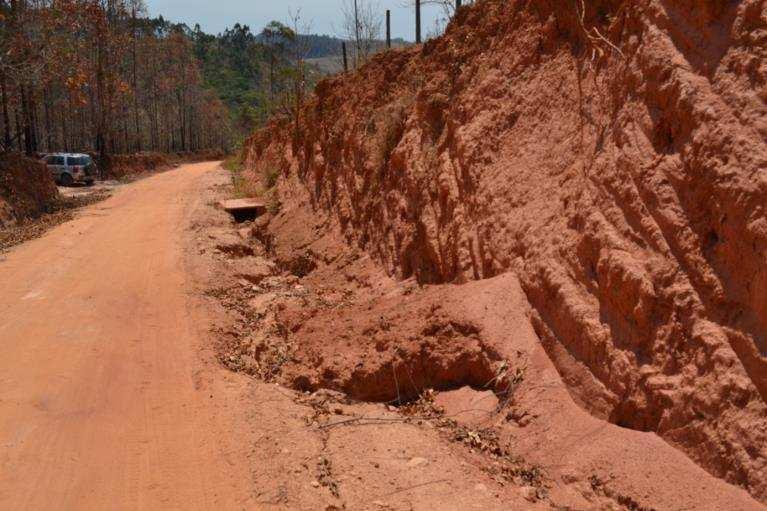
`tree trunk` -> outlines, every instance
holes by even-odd
[[[183,91],[178,91],[177,95],[179,111],[179,126],[180,142],[180,146],[182,151],[186,151],[185,114],[184,100],[184,96]]]
[[[10,150],[12,142],[10,120],[8,110],[8,101],[6,87],[6,81],[5,74],[0,74],[0,90],[2,94],[2,111],[4,130],[3,141],[5,150]]]
[[[137,152],[141,152],[142,148],[142,134],[140,130],[139,108],[138,99],[137,72],[137,57],[136,10],[134,5],[132,12],[132,75],[134,120],[135,134],[135,148]]]
[[[50,114],[49,95],[46,86],[43,89],[43,102],[45,122],[46,140],[46,148],[47,152],[52,152],[54,149],[52,124]]]
[[[24,151],[27,156],[33,156],[35,151],[34,142],[34,136],[32,124],[32,117],[29,99],[25,86],[21,85],[19,89],[20,95],[20,101],[22,113],[24,140]]]
[[[20,108],[16,108],[15,111],[16,136],[17,146],[19,152],[23,152],[24,148],[23,147],[23,139],[22,130],[21,113]]]
[[[64,151],[69,152],[69,145],[67,124],[64,109],[60,109],[60,113],[61,127]],[[71,103],[67,97],[67,105],[69,106]],[[71,106],[66,110],[71,112]]]

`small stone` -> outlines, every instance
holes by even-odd
[[[312,481],[311,484],[312,487],[317,488],[321,485],[320,484],[319,482],[315,480],[316,481]]]
[[[527,500],[531,502],[535,502],[538,500],[537,491],[534,487],[528,486],[520,487],[520,491],[523,497]]]
[[[487,487],[483,484],[481,483],[479,483],[474,486],[474,490],[476,491],[485,492],[487,491]]]

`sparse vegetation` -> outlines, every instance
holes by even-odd
[[[276,188],[272,188],[268,193],[267,204],[267,208],[268,212],[272,215],[276,215],[280,212],[282,205]]]
[[[261,195],[261,190],[259,186],[253,182],[248,176],[244,174],[244,169],[242,160],[240,154],[236,154],[229,157],[222,163],[222,167],[226,170],[230,172],[233,189],[233,194],[235,198],[255,197]]]
[[[242,171],[243,167],[243,163],[239,155],[232,155],[226,158],[222,164],[223,168],[229,171],[234,173],[238,173]]]
[[[263,172],[263,178],[265,187],[269,190],[275,187],[279,178],[280,173],[278,169],[271,167],[266,167]]]

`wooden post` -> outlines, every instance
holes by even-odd
[[[387,9],[386,12],[386,45],[387,49],[391,49],[391,11]]]
[[[343,60],[344,72],[348,72],[348,66],[347,49],[346,42],[342,40],[342,48]]]
[[[416,44],[421,44],[421,0],[415,0],[416,18]]]

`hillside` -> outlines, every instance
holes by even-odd
[[[424,45],[380,54],[358,72],[321,81],[297,124],[284,118],[252,136],[243,152],[253,180],[279,171],[276,191],[282,210],[268,228],[275,239],[297,239],[323,257],[311,240],[339,234],[349,251],[366,252],[388,275],[424,286],[427,293],[454,293],[455,285],[479,304],[515,299],[517,278],[522,292],[515,310],[524,310],[550,362],[534,357],[535,348],[520,343],[497,319],[493,330],[461,330],[461,337],[494,336],[494,359],[518,349],[530,380],[548,363],[557,368],[559,382],[536,396],[555,400],[557,384],[567,389],[571,400],[606,427],[591,440],[618,438],[607,422],[626,430],[654,433],[715,476],[746,489],[756,499],[767,503],[767,168],[767,6],[761,1],[603,0],[581,4],[559,0],[536,2],[485,0],[460,11],[443,36]],[[332,335],[318,340],[322,327],[297,331],[297,341],[325,353],[287,370],[284,381],[300,388],[330,387],[350,391],[343,379],[355,356],[324,374],[312,365],[332,357]],[[390,315],[403,344],[422,342],[406,326],[415,308]],[[491,369],[450,379],[426,378],[434,386],[476,385]],[[570,405],[560,400],[561,408],[538,420],[563,430]],[[620,456],[604,452],[592,461],[575,460],[571,463],[608,463],[617,474]],[[361,355],[367,364],[384,363],[390,351],[375,348]],[[629,461],[646,472],[652,453],[638,450]],[[636,510],[658,497],[633,495]],[[365,343],[368,336],[360,331],[350,344]],[[360,399],[392,398],[360,391]],[[435,351],[427,343],[420,353]]]
[[[15,225],[21,221],[36,217],[52,208],[58,198],[58,193],[49,172],[40,162],[29,159],[17,154],[0,154],[0,230]]]

